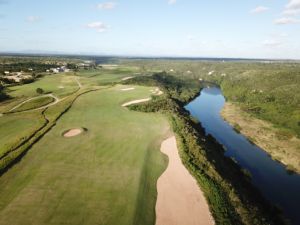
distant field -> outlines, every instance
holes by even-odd
[[[47,92],[51,92],[56,95],[60,97],[66,96],[70,94],[78,89],[78,85],[74,78],[75,77],[71,75],[61,74],[52,74],[54,75],[49,75],[39,79],[39,80],[33,83],[17,86],[12,87],[8,89],[8,94],[13,97],[23,97],[21,96],[30,97],[37,96],[36,89],[38,88],[42,88],[47,94]]]
[[[110,84],[114,82],[120,82],[121,79],[127,77],[131,76],[135,76],[138,72],[137,68],[133,67],[117,67],[114,69],[105,69],[89,70],[85,71],[85,69],[76,74],[81,77],[81,80],[83,84],[92,85],[105,85]]]
[[[132,90],[126,91],[120,90],[129,87],[118,85],[110,88],[91,92],[79,97],[68,112],[58,121],[56,126],[34,145],[21,161],[0,177],[0,224],[120,224],[120,220],[124,224],[153,224],[155,220],[156,181],[166,166],[166,159],[159,150],[160,144],[170,131],[167,119],[159,114],[148,114],[130,111],[120,105],[126,102],[137,99],[150,97],[152,87],[136,87]],[[0,138],[13,141],[15,136],[22,136],[22,131],[29,134],[28,127],[33,128],[39,124],[38,120],[29,118],[40,115],[37,111],[36,113],[19,113],[0,117]],[[55,77],[47,77],[28,86],[13,87],[15,96],[25,95],[31,97],[35,95],[35,88],[40,87],[56,94],[60,94],[57,88],[66,77],[64,75]],[[85,128],[88,130],[77,136],[68,139],[62,136],[63,132],[72,128]],[[119,81],[130,73],[124,72],[119,75],[103,75],[103,79],[99,77],[91,78],[96,80]],[[65,102],[61,102],[45,111],[45,116],[50,118],[64,106]],[[89,73],[82,73],[79,81],[87,81],[82,85],[95,83],[88,80]],[[11,136],[2,136],[6,132]],[[70,81],[70,92],[73,85]],[[74,81],[74,89],[78,87]],[[12,141],[7,141],[8,146]]]

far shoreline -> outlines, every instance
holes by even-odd
[[[238,105],[232,102],[226,102],[220,114],[224,120],[228,122],[233,128],[242,134],[252,143],[256,145],[269,154],[271,158],[283,164],[289,172],[297,173],[300,174],[300,154],[297,150],[297,146],[300,146],[300,140],[294,136],[288,139],[283,140],[278,138],[279,129],[276,128],[269,122],[258,119],[247,113],[241,110]]]

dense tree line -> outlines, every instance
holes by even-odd
[[[32,62],[20,62],[18,63],[4,64],[0,64],[0,74],[2,74],[6,71],[13,72],[20,72],[18,71],[30,72],[34,71],[35,72],[46,72],[44,71],[51,69],[49,68],[57,67],[57,65],[53,64],[47,64]]]

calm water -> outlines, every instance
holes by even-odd
[[[211,134],[220,143],[225,146],[226,150],[225,155],[236,159],[241,166],[251,172],[252,176],[252,182],[262,193],[268,200],[277,205],[282,209],[287,217],[291,220],[293,225],[300,225],[300,176],[296,174],[288,174],[283,165],[278,162],[271,159],[263,150],[256,146],[251,144],[244,136],[234,131],[232,127],[220,117],[220,112],[224,105],[225,100],[220,89],[215,87],[210,88],[206,88],[201,91],[201,95],[187,105],[186,108],[191,114],[201,122],[207,134]]]

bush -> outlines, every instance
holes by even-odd
[[[45,93],[43,92],[45,91],[41,88],[37,88],[36,91],[36,93],[41,94]]]

